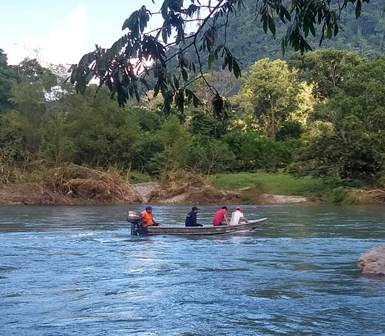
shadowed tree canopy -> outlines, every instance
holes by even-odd
[[[220,61],[222,68],[232,72],[237,79],[241,74],[239,63],[226,43],[227,35],[232,33],[227,29],[230,18],[245,9],[244,0],[162,0],[158,12],[152,12],[144,6],[130,15],[124,22],[122,28],[126,33],[108,49],[96,46],[96,50],[83,56],[79,63],[72,67],[71,81],[79,92],[83,92],[91,79],[96,77],[100,82],[100,86],[107,85],[113,98],[115,95],[120,105],[124,105],[130,97],[139,99],[142,86],[149,88],[146,79],[150,76],[155,79],[153,87],[155,95],[161,93],[164,99],[164,107],[167,111],[174,102],[183,113],[185,103],[199,104],[199,100],[189,85],[198,79],[202,79],[214,97],[212,101],[214,110],[221,110],[223,106],[222,98],[215,88],[207,81],[203,70],[205,64],[209,70],[215,62]],[[284,24],[287,30],[281,40],[282,52],[290,48],[302,53],[311,49],[308,39],[314,37],[318,38],[321,45],[324,38],[331,38],[339,34],[341,13],[349,6],[354,6],[356,17],[361,15],[362,5],[370,0],[255,0],[255,19],[261,24],[265,33],[270,33],[275,36],[278,24]],[[155,16],[161,16],[162,22],[158,28],[149,29],[149,22]]]
[[[9,101],[9,97],[12,85],[17,79],[17,75],[16,71],[12,67],[8,65],[7,60],[7,55],[0,48],[0,111],[4,109],[9,108],[11,105]]]
[[[57,84],[57,78],[52,72],[52,71],[40,65],[36,59],[31,59],[25,58],[18,66],[14,67],[16,71],[21,82],[30,83],[41,82],[44,88],[48,89]]]
[[[338,87],[349,77],[354,68],[365,60],[361,55],[355,52],[345,50],[325,49],[304,54],[296,53],[289,60],[289,64],[293,67],[301,70],[300,73],[300,79],[304,80],[310,83],[314,82],[318,84],[314,86],[313,93],[320,98],[327,98],[333,95]]]

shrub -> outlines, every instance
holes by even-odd
[[[302,143],[298,140],[275,141],[269,138],[262,136],[255,132],[248,132],[244,133],[240,132],[231,132],[224,137],[224,141],[229,145],[229,147],[234,154],[235,158],[230,165],[231,169],[235,171],[254,171],[258,169],[275,170],[287,167],[287,165],[291,163],[297,150]]]

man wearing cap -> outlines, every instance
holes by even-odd
[[[140,214],[140,215],[142,222],[142,228],[146,229],[149,226],[157,226],[160,224],[156,222],[155,223],[152,212],[152,208],[151,206],[147,206]]]
[[[248,221],[244,216],[243,212],[241,210],[240,206],[237,206],[234,212],[232,212],[230,223],[229,225],[237,225],[243,223],[247,223]]]
[[[199,209],[198,208],[194,206],[190,212],[186,215],[185,224],[186,227],[202,227],[203,225],[197,223],[197,214]]]

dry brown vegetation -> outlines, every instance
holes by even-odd
[[[0,189],[0,203],[7,204],[47,204],[58,205],[116,203],[129,203],[140,202],[140,197],[133,187],[117,174],[112,173],[73,164],[63,166],[49,169],[41,167],[42,175],[39,179],[30,183],[23,183],[5,184]]]
[[[377,204],[375,203],[384,204],[385,202],[385,189],[380,188],[376,189],[368,189],[348,188],[344,188],[345,194],[346,194],[344,198],[343,203],[354,204]]]
[[[105,202],[135,202],[139,200],[138,196],[133,188],[119,176],[82,166],[70,164],[66,166],[51,169],[44,182],[46,192],[73,198],[87,199]]]
[[[162,176],[160,182],[162,191],[161,192],[160,197],[172,197],[187,192],[192,188],[201,188],[208,187],[209,183],[205,177],[199,174],[185,170],[174,170],[176,171],[171,171]]]
[[[168,200],[179,199],[184,203],[201,204],[228,202],[234,201],[239,199],[239,193],[219,190],[211,185],[209,179],[199,174],[190,171],[182,170],[175,170],[177,171],[172,171],[164,175],[161,179],[161,191],[159,195],[159,201],[163,201],[168,202]],[[179,194],[184,197],[178,198]]]

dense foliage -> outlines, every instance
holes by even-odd
[[[10,92],[12,85],[12,81],[16,80],[17,76],[15,72],[12,68],[7,65],[7,57],[5,53],[4,53],[2,49],[0,49],[0,110],[9,107],[9,100],[8,102]]]
[[[307,144],[304,148],[301,157],[302,161],[301,168],[320,175],[335,177],[343,179],[369,179],[384,171],[385,159],[385,58],[379,58],[375,60],[363,62],[352,69],[346,79],[339,85],[334,95],[317,106],[313,114],[313,121],[306,138]]]
[[[246,71],[242,81],[231,85],[231,80],[220,72],[208,73],[208,78],[221,84],[223,89],[240,87],[226,102],[225,113],[220,113],[211,107],[203,82],[196,82],[196,91],[206,103],[195,109],[186,101],[184,115],[173,104],[168,112],[162,109],[162,100],[142,98],[140,104],[133,102],[122,108],[111,98],[108,89],[92,86],[82,95],[77,94],[70,85],[60,83],[53,73],[32,60],[27,60],[15,67],[7,65],[4,53],[0,74],[8,74],[0,87],[0,166],[2,182],[12,181],[12,168],[25,169],[36,167],[36,163],[54,166],[69,162],[100,167],[116,167],[126,171],[136,170],[153,176],[181,168],[207,174],[222,172],[258,171],[294,171],[299,174],[323,176],[347,183],[358,181],[379,181],[384,172],[385,158],[385,58],[368,59],[352,51],[320,50],[302,55],[294,54],[288,61],[264,59],[257,61]],[[154,93],[148,92],[147,97],[152,97]]]

